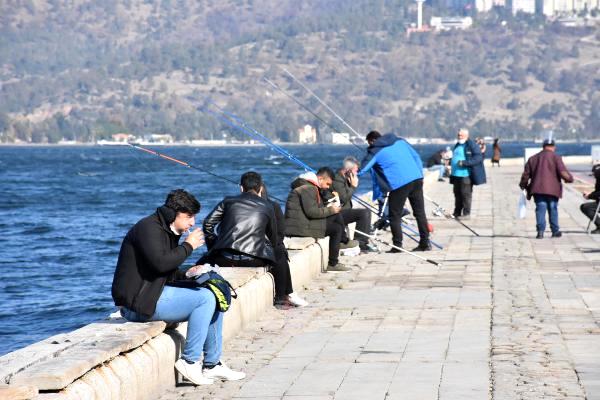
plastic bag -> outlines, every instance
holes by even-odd
[[[518,203],[517,213],[517,217],[520,219],[524,219],[526,217],[527,207],[527,202],[526,191],[522,190],[519,196]]]

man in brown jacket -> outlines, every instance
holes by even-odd
[[[543,141],[543,150],[531,157],[527,162],[519,185],[521,189],[526,190],[528,199],[533,196],[536,206],[536,217],[537,239],[542,239],[546,226],[545,216],[547,211],[549,215],[549,219],[552,233],[552,237],[562,237],[558,223],[558,201],[562,196],[562,186],[561,179],[568,183],[573,182],[573,177],[567,169],[564,164],[561,157],[555,153],[555,143],[552,139]]]

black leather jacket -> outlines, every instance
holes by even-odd
[[[243,254],[263,259],[271,264],[275,262],[273,246],[277,244],[277,230],[274,212],[272,204],[253,193],[243,193],[237,196],[225,197],[209,214],[203,222],[203,227],[206,245],[209,251],[205,257],[209,257],[215,253],[224,251]]]

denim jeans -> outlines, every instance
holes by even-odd
[[[536,194],[533,195],[536,206],[536,228],[538,232],[545,232],[546,224],[545,216],[547,211],[549,215],[550,226],[552,233],[556,233],[560,231],[558,223],[558,198],[550,195]]]
[[[428,168],[429,171],[438,171],[438,180],[441,179],[443,179],[445,172],[445,166],[442,164],[438,164],[440,165],[434,165]]]
[[[212,319],[215,313],[216,301],[212,292],[205,288],[185,288],[165,286],[157,304],[155,312],[150,318],[144,317],[133,311],[123,307],[120,314],[129,321],[134,322],[162,321],[169,322],[188,322],[186,340],[181,358],[191,362],[198,362],[204,351],[204,365],[216,365],[220,361],[222,350],[222,321],[223,317],[221,312],[217,312],[216,318]]]

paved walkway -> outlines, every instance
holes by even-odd
[[[476,237],[456,222],[431,217],[436,229],[435,237],[446,249],[425,254],[444,263],[440,268],[406,255],[380,254],[350,258],[343,261],[355,268],[350,273],[322,274],[308,289],[295,288],[312,303],[303,309],[269,311],[253,330],[243,333],[226,345],[224,358],[232,367],[244,369],[249,375],[244,381],[221,383],[206,387],[180,386],[164,394],[161,399],[295,399],[600,399],[600,235],[591,237],[582,233],[587,220],[579,213],[580,194],[568,188],[560,207],[560,222],[565,235],[559,239],[536,240],[533,208],[524,221],[516,219],[519,167],[503,167],[489,170],[489,184],[475,189],[473,210],[474,218],[468,223],[482,236]],[[453,203],[451,186],[437,182],[427,193],[450,209]],[[406,248],[414,244],[405,238]]]

